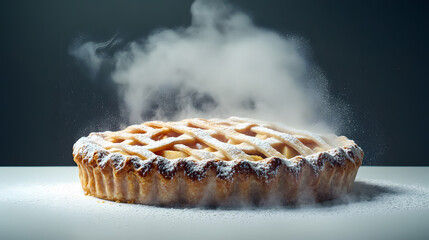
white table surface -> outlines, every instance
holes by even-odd
[[[359,171],[353,192],[338,202],[293,208],[287,207],[239,209],[164,208],[160,207],[110,202],[84,195],[78,179],[78,169],[74,167],[0,167],[0,239],[91,239],[175,239],[300,239],[305,238],[328,239],[429,239],[429,167],[362,167]]]

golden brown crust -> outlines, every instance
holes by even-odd
[[[350,191],[363,158],[363,151],[354,143],[350,145],[334,149],[305,157],[298,156],[294,161],[274,157],[255,162],[244,160],[227,161],[219,160],[196,161],[187,159],[170,160],[159,156],[151,159],[143,160],[130,156],[126,157],[118,153],[110,153],[100,148],[95,148],[80,140],[74,147],[74,160],[79,168],[79,175],[83,189],[86,194],[113,201],[128,202],[155,205],[208,206],[276,205],[302,203],[332,199]]]

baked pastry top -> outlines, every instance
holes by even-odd
[[[166,205],[204,205],[281,204],[315,201],[334,198],[350,190],[363,157],[363,152],[352,140],[334,135],[321,135],[286,127],[280,127],[270,123],[249,119],[232,117],[227,119],[187,119],[175,122],[152,121],[130,126],[121,131],[93,133],[78,140],[74,146],[74,159],[79,167],[79,173],[83,189],[88,194],[101,198],[119,201]]]

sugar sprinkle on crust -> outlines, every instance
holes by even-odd
[[[332,135],[328,137],[290,128],[281,128],[270,123],[234,117],[226,120],[218,119],[188,119],[178,122],[166,122],[154,121],[132,126],[117,132],[93,133],[78,140],[73,147],[74,160],[79,167],[79,173],[83,189],[88,194],[105,199],[126,202],[161,205],[211,205],[222,206],[256,204],[283,204],[331,199],[350,190],[363,157],[363,150],[349,139]]]

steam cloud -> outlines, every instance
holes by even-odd
[[[141,41],[132,42],[109,57],[104,51],[108,47],[115,44],[115,39],[104,43],[87,42],[72,47],[71,54],[85,63],[93,76],[104,62],[114,63],[111,78],[117,84],[124,107],[128,122],[137,123],[152,119],[175,120],[190,117],[227,117],[233,115],[285,123],[293,126],[314,129],[321,131],[333,131],[342,120],[332,117],[339,105],[330,100],[327,92],[326,81],[314,65],[309,64],[302,52],[302,43],[296,38],[283,36],[273,31],[257,27],[248,16],[221,2],[195,1],[191,8],[192,24],[185,28],[159,30]]]

